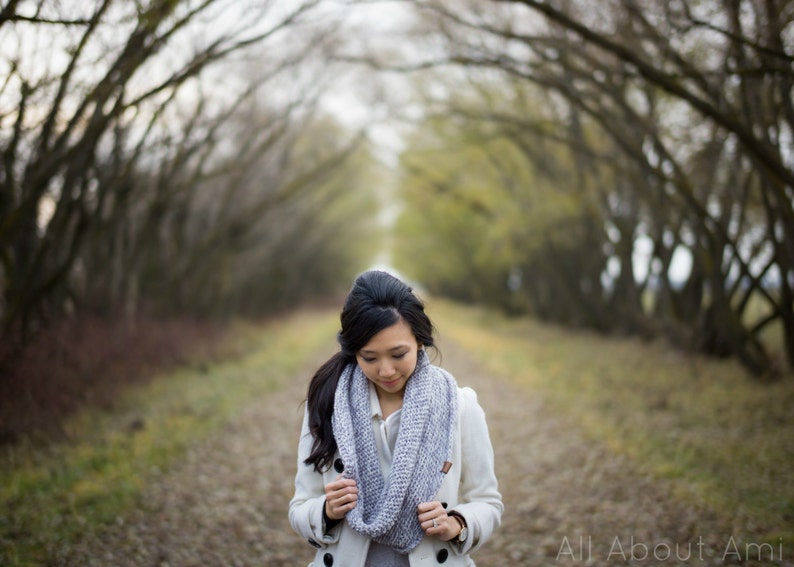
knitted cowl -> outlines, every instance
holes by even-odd
[[[368,380],[357,364],[350,364],[343,370],[337,386],[332,424],[339,452],[345,466],[344,475],[355,480],[359,491],[357,505],[346,516],[349,525],[358,532],[378,542],[392,547],[402,553],[409,553],[425,536],[418,519],[417,504],[434,500],[444,476],[442,468],[451,457],[457,413],[457,386],[453,377],[446,371],[430,364],[423,348],[419,350],[415,371],[406,383],[399,431],[394,451],[391,471],[385,482],[381,472],[372,424]]]

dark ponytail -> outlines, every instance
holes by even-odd
[[[433,325],[424,311],[424,305],[408,285],[386,272],[369,270],[358,277],[346,299],[340,316],[341,330],[337,337],[341,350],[322,365],[315,373],[309,385],[307,397],[308,425],[313,438],[312,451],[304,463],[313,466],[318,473],[331,466],[337,447],[332,428],[332,418],[336,388],[342,372],[347,365],[356,363],[356,353],[367,344],[374,335],[402,319],[409,325],[418,342],[425,347],[434,347]]]
[[[304,462],[308,465],[313,464],[316,471],[319,472],[330,467],[337,447],[332,429],[331,416],[333,412],[335,391],[342,371],[349,361],[339,352],[334,355],[319,368],[314,375],[309,385],[307,399],[309,429],[313,437],[312,452]]]

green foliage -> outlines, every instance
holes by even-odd
[[[589,198],[570,173],[570,158],[560,148],[548,147],[548,162],[557,173],[542,172],[526,158],[519,147],[493,126],[438,119],[417,130],[402,157],[401,197],[404,203],[404,211],[397,226],[398,244],[395,254],[397,267],[421,281],[432,291],[463,300],[502,306],[511,311],[523,311],[530,301],[526,281],[517,289],[510,290],[507,283],[511,273],[546,281],[550,281],[559,270],[557,263],[569,252],[580,269],[579,255],[593,256],[592,249],[599,241],[584,231],[591,226]]]
[[[666,333],[713,356],[735,356],[757,378],[770,379],[780,376],[778,365],[763,346],[761,332],[772,322],[782,323],[782,346],[788,368],[794,367],[794,323],[791,274],[794,169],[785,161],[787,138],[773,133],[791,130],[791,68],[779,73],[772,62],[783,56],[788,15],[757,2],[644,2],[607,4],[593,14],[588,2],[577,0],[555,4],[512,0],[485,15],[477,4],[455,6],[436,5],[423,13],[422,30],[441,61],[455,64],[424,75],[415,89],[423,103],[452,124],[439,139],[460,156],[459,170],[479,176],[482,162],[460,149],[471,143],[490,144],[496,131],[515,143],[535,171],[548,179],[556,192],[579,194],[572,202],[580,212],[562,222],[553,213],[540,242],[529,237],[520,246],[545,250],[513,265],[529,284],[524,299],[541,318],[573,326],[647,335]],[[748,294],[761,294],[770,314],[748,322],[746,310]],[[643,309],[641,296],[654,295],[654,310]],[[521,211],[527,197],[523,187],[513,204]],[[700,25],[709,20],[723,35],[709,33]],[[714,64],[735,57],[740,61],[734,68]],[[505,168],[500,187],[509,185],[512,170]],[[767,48],[760,50],[752,38],[765,36]],[[545,218],[538,214],[529,221],[542,228]],[[438,127],[423,125],[425,139]]]
[[[231,338],[241,343],[240,357],[205,368],[187,368],[159,377],[149,384],[123,395],[113,412],[93,412],[81,414],[66,425],[71,442],[44,447],[26,443],[6,448],[0,459],[0,564],[5,565],[43,565],[60,547],[67,546],[78,537],[85,525],[97,526],[113,521],[117,515],[138,504],[137,499],[148,478],[176,462],[187,448],[216,431],[243,407],[283,387],[314,352],[328,347],[337,319],[326,312],[314,313],[303,312],[259,326],[241,325]]]

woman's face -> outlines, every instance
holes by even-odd
[[[397,323],[380,331],[372,337],[366,345],[356,353],[357,362],[366,376],[378,389],[379,394],[384,393],[390,395],[402,393],[409,378],[413,373],[416,367],[419,344],[410,327],[404,320],[400,319]]]

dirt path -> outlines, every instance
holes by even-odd
[[[577,429],[545,408],[542,400],[482,374],[473,360],[452,343],[442,345],[443,365],[455,374],[460,384],[475,387],[487,415],[496,452],[498,476],[506,505],[502,526],[492,540],[473,557],[481,567],[564,565],[720,565],[733,559],[729,529],[698,511],[678,504],[666,494],[664,485],[642,476],[632,466],[587,440]],[[162,475],[145,491],[143,507],[99,533],[88,533],[80,544],[58,553],[54,565],[163,567],[212,566],[306,566],[314,550],[291,531],[287,519],[287,504],[292,494],[296,446],[301,416],[300,402],[303,397],[308,373],[322,361],[316,359],[286,390],[246,409],[215,439],[192,450],[178,467]]]

